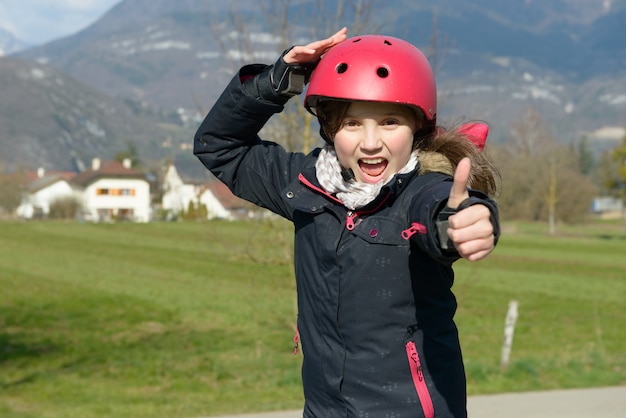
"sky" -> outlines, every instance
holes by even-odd
[[[97,20],[121,0],[0,0],[0,27],[14,35],[18,39],[33,45],[45,43],[78,32]]]

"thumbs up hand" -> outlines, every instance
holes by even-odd
[[[463,209],[447,218],[449,225],[447,232],[457,251],[461,256],[469,261],[476,261],[485,258],[495,247],[494,228],[490,219],[490,212],[486,205],[476,204]],[[456,209],[463,200],[470,198],[467,188],[471,166],[470,158],[463,158],[457,166],[447,206],[452,209]]]

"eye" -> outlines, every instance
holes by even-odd
[[[349,128],[353,127],[357,127],[359,126],[359,122],[355,120],[351,119],[347,119],[343,121],[342,126],[343,127]]]
[[[392,118],[388,118],[383,120],[382,125],[387,126],[394,126],[400,124],[400,122],[398,119]]]

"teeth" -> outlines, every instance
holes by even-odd
[[[374,159],[361,159],[361,162],[365,164],[373,165],[382,163],[385,160],[382,158],[378,158]]]

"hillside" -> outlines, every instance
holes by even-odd
[[[407,0],[375,1],[367,27],[379,32],[404,38],[429,51],[429,39],[437,33],[437,55],[434,61],[440,92],[439,120],[484,119],[492,125],[492,141],[502,141],[508,137],[511,125],[530,106],[537,107],[558,139],[571,143],[606,126],[626,126],[626,44],[618,40],[626,39],[626,0],[569,0],[509,2],[498,0],[441,0],[434,4]],[[50,71],[55,68],[117,102],[132,103],[136,109],[155,109],[152,115],[182,115],[189,120],[189,131],[204,114],[241,62],[272,62],[284,48],[273,34],[279,25],[270,19],[282,15],[277,2],[226,2],[215,0],[124,0],[91,26],[72,36],[20,53],[20,57],[40,64],[38,68]],[[343,18],[334,24],[330,17],[336,10],[336,2],[328,0],[317,2],[301,0],[290,3],[289,38],[303,43],[311,39],[311,27],[318,28],[325,35],[340,25],[349,25],[355,12],[347,7]],[[153,154],[160,134],[142,135],[145,129],[131,130],[140,149]],[[52,133],[61,139],[66,133],[57,124]],[[174,140],[190,143],[192,134]],[[80,97],[67,96],[68,102],[76,102]],[[0,126],[7,117],[3,111],[0,115]],[[33,141],[28,140],[31,148],[39,148]],[[64,153],[83,152],[67,148]],[[2,137],[2,143],[14,140]]]
[[[422,28],[428,33],[432,32],[433,13],[437,15],[436,23],[437,29],[451,47],[463,52],[487,58],[501,56],[525,60],[545,70],[558,72],[573,80],[584,80],[603,74],[623,72],[626,61],[626,46],[615,39],[626,39],[626,29],[623,24],[626,19],[626,1],[581,0],[521,1],[474,0],[470,1],[452,0],[442,0],[431,6],[421,2],[406,2],[407,12],[400,14],[394,23],[394,27],[405,27],[410,34],[412,27]]]
[[[148,159],[162,158],[176,151],[177,142],[186,136],[182,128],[166,121],[166,115],[144,113],[129,103],[114,99],[83,84],[47,66],[11,57],[2,57],[0,61],[0,138],[1,160],[6,164],[31,169],[41,166],[52,169],[71,170],[81,170],[94,157],[113,158],[116,153],[126,151],[131,143],[142,144],[142,157]]]
[[[25,43],[17,39],[10,33],[4,29],[0,28],[0,57],[14,53],[27,48],[29,46]]]

